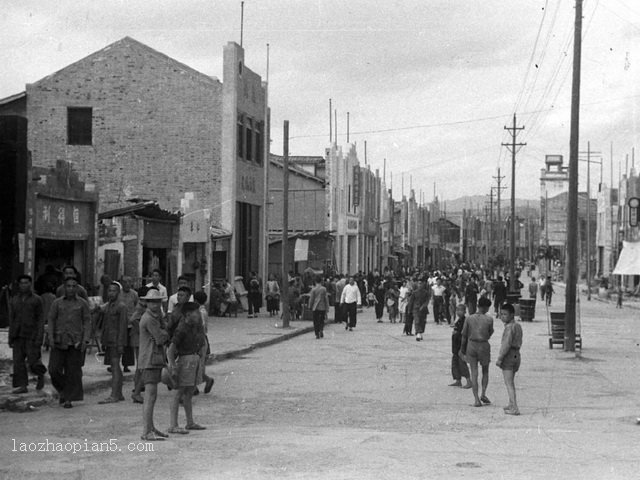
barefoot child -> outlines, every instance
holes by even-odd
[[[515,375],[519,368],[521,360],[520,353],[520,348],[522,344],[522,326],[514,321],[514,307],[510,304],[503,304],[500,311],[501,319],[504,324],[504,328],[499,355],[496,364],[503,371],[503,375],[509,398],[509,402],[508,406],[504,408],[505,414],[516,415],[520,415],[516,400],[515,379]]]
[[[461,335],[465,320],[466,307],[463,303],[456,306],[456,320],[453,326],[452,341],[452,354],[451,371],[454,382],[449,385],[465,388],[466,389],[471,388],[469,368],[461,356],[462,334]],[[463,386],[461,380],[463,376],[466,380],[464,387]]]
[[[490,351],[491,351],[489,340],[494,332],[493,325],[493,318],[486,314],[491,306],[491,301],[485,297],[481,297],[478,301],[478,312],[467,317],[464,324],[462,332],[462,353],[466,355],[466,359],[469,364],[471,376],[472,390],[475,400],[474,407],[481,407],[485,404],[492,403],[486,395],[489,379]],[[482,372],[481,394],[479,396],[478,373],[478,363],[481,366]]]

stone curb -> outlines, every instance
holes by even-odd
[[[23,412],[32,411],[43,405],[44,405],[53,401],[53,395],[49,392],[43,391],[40,393],[35,394],[35,398],[27,398],[23,395],[18,395],[10,394],[6,397],[0,399],[0,411]]]
[[[269,339],[257,342],[243,348],[230,350],[216,354],[210,355],[207,361],[207,365],[209,365],[229,359],[236,358],[251,352],[256,349],[265,347],[282,342],[300,335],[314,331],[313,325],[308,327],[300,328],[288,333]]]
[[[217,354],[210,355],[207,361],[207,366],[230,359],[237,358],[257,349],[273,345],[310,332],[314,331],[314,326],[303,327],[276,337],[251,344],[246,347],[230,350]],[[11,396],[4,400],[0,399],[0,410],[26,412],[57,399],[55,394],[50,394],[45,397],[35,400],[24,400],[24,397],[16,396]],[[84,384],[84,393],[86,394],[110,387],[112,381],[108,379],[102,379]]]

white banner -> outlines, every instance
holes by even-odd
[[[623,241],[623,248],[620,254],[615,268],[612,274],[619,275],[640,275],[640,242],[631,242]]]
[[[308,256],[309,240],[300,239],[296,239],[294,255],[294,262],[303,261],[308,261]]]

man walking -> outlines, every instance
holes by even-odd
[[[419,281],[419,286],[412,294],[410,300],[415,327],[416,341],[422,341],[426,325],[426,318],[428,313],[429,293],[426,281],[423,279]]]
[[[43,303],[40,297],[32,292],[32,278],[28,275],[20,275],[18,279],[19,293],[11,299],[10,306],[9,345],[13,352],[13,394],[20,394],[27,393],[28,377],[27,366],[37,377],[36,389],[41,390],[44,385],[44,376],[46,369],[41,360],[41,346],[43,342],[44,329]]]
[[[346,284],[346,281],[342,274],[338,274],[338,279],[335,284],[336,295],[335,308],[335,323],[340,323],[345,320],[345,314],[343,306],[341,302],[342,293]]]
[[[52,384],[59,394],[59,401],[66,408],[72,408],[72,401],[83,401],[82,369],[86,347],[90,342],[91,326],[90,309],[88,303],[77,295],[78,283],[75,277],[67,277],[64,283],[64,296],[56,299],[52,304],[48,318],[50,341],[53,347],[50,354],[49,363],[49,368]]]
[[[315,277],[315,285],[310,292],[308,304],[308,308],[312,310],[313,314],[314,331],[317,339],[323,338],[323,332],[326,315],[329,305],[326,287],[323,286],[320,276]]]
[[[462,330],[462,350],[470,367],[471,373],[471,377],[472,389],[475,400],[474,407],[480,407],[484,404],[489,404],[491,403],[486,394],[489,378],[490,350],[489,340],[494,331],[493,326],[493,319],[486,314],[491,306],[491,301],[482,296],[478,302],[478,313],[471,315],[467,317]],[[482,392],[479,397],[478,377],[478,362],[482,368]]]
[[[442,285],[442,281],[440,277],[438,277],[434,286],[432,286],[433,296],[433,306],[435,322],[436,324],[440,325],[441,322],[444,322],[444,295],[446,287]]]
[[[353,276],[349,276],[349,281],[342,291],[340,303],[341,303],[343,311],[347,318],[346,322],[345,330],[353,331],[356,326],[357,320],[356,316],[357,314],[357,307],[362,304],[360,290],[355,283]]]
[[[479,291],[478,286],[476,282],[474,277],[472,276],[466,286],[464,294],[465,294],[465,301],[467,309],[470,315],[476,313],[477,307],[477,303]]]

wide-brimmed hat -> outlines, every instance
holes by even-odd
[[[138,297],[142,300],[151,301],[163,301],[167,299],[167,297],[162,294],[159,290],[155,289],[149,289],[146,295],[142,297]]]

